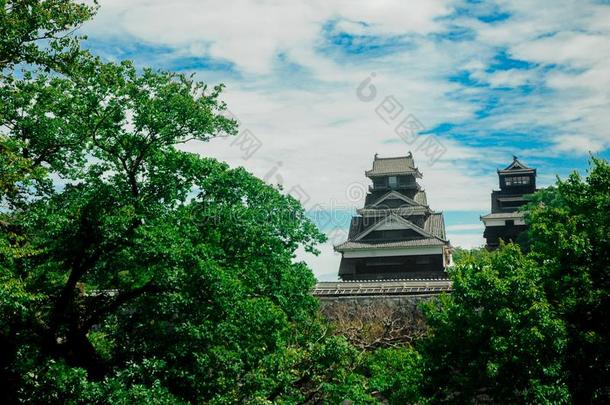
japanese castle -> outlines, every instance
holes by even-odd
[[[422,279],[431,280],[442,280],[447,279],[445,269],[451,263],[451,247],[446,237],[444,219],[442,213],[433,211],[428,205],[426,194],[416,180],[422,178],[422,174],[415,166],[412,154],[406,156],[382,158],[375,155],[372,168],[364,173],[373,182],[366,196],[364,207],[357,210],[357,215],[352,218],[347,242],[335,246],[335,250],[342,254],[338,276],[345,281],[368,280]]]
[[[525,195],[536,192],[536,169],[528,167],[521,162],[515,156],[512,163],[504,169],[497,171],[499,178],[499,190],[493,190],[491,196],[491,213],[481,217],[485,227],[484,236],[487,248],[491,250],[498,248],[501,240],[508,242],[517,242],[520,234],[527,229],[524,219],[524,214],[518,209],[527,203]]]

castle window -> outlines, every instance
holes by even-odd
[[[385,178],[374,178],[373,180],[373,184],[374,188],[379,189],[385,188],[387,187],[387,183]]]
[[[530,184],[530,177],[528,176],[514,176],[512,177],[506,177],[505,182],[506,185],[509,186],[526,185]]]
[[[389,179],[389,187],[392,188],[397,188],[398,184],[398,181],[397,176],[390,176]]]

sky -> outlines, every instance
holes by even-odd
[[[525,164],[538,170],[538,186],[545,186],[577,169],[585,175],[590,155],[610,157],[610,1],[549,1],[333,0],[289,1],[101,0],[98,15],[81,29],[88,37],[85,46],[108,60],[133,59],[137,65],[186,73],[210,85],[225,84],[223,99],[241,127],[237,137],[220,137],[207,143],[191,142],[184,149],[247,168],[250,172],[299,199],[328,238],[317,258],[299,251],[297,260],[305,260],[320,280],[336,280],[340,256],[331,247],[345,240],[351,216],[362,204],[369,184],[363,172],[371,167],[375,152],[384,157],[413,154],[431,209],[443,212],[451,245],[469,248],[483,245],[481,216],[490,211],[490,192],[498,186],[496,169],[507,166],[515,154]]]

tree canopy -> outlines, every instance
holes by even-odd
[[[438,401],[456,403],[478,402],[575,403],[607,403],[610,399],[609,313],[610,279],[609,251],[610,231],[610,166],[607,161],[592,157],[590,171],[585,179],[575,172],[565,180],[558,179],[555,185],[537,193],[527,208],[527,221],[529,225],[529,253],[525,256],[516,245],[506,245],[496,253],[467,255],[450,273],[453,283],[452,294],[428,305],[427,314],[431,335],[422,341],[422,355],[425,361],[427,387],[424,396]]]
[[[21,63],[31,64],[42,66],[47,70],[62,70],[74,65],[72,58],[80,52],[79,45],[79,38],[72,35],[75,29],[93,16],[97,8],[97,2],[91,2],[87,4],[70,0],[1,0],[0,5],[0,70],[9,69]]]
[[[2,121],[2,191],[1,324],[3,394],[10,400],[47,402],[180,401],[228,403],[288,398],[295,401],[332,394],[333,381],[350,363],[355,353],[341,338],[327,337],[317,315],[317,303],[309,293],[316,279],[303,263],[295,261],[295,250],[300,247],[312,252],[323,237],[305,215],[300,203],[242,170],[176,148],[187,140],[204,142],[219,134],[235,134],[235,122],[223,116],[222,85],[211,87],[184,75],[149,69],[138,70],[129,62],[109,63],[78,49],[78,39],[62,35],[90,16],[94,9],[67,1],[15,2],[3,7],[2,79],[0,117]]]
[[[575,403],[605,403],[610,401],[610,255],[610,166],[607,161],[593,157],[588,175],[584,178],[574,172],[565,180],[558,180],[555,186],[535,196],[528,218],[531,228],[532,256],[542,271],[542,279],[548,301],[563,321],[567,330],[566,368],[568,372],[567,381]]]
[[[566,403],[567,391],[563,373],[562,357],[566,344],[565,326],[555,315],[546,298],[541,281],[541,274],[533,261],[523,256],[517,246],[511,244],[499,252],[461,264],[452,272],[453,290],[451,297],[445,296],[438,302],[431,304],[427,311],[429,324],[433,332],[430,338],[424,342],[427,372],[430,377],[428,394],[440,402],[460,403],[479,402],[538,403]]]
[[[0,8],[0,368],[1,399],[8,403],[326,403],[484,403],[606,403],[610,401],[610,262],[610,165],[595,157],[586,179],[575,174],[534,196],[526,218],[530,226],[527,255],[515,245],[504,246],[497,252],[460,252],[458,263],[450,272],[454,291],[425,304],[424,317],[400,318],[391,309],[373,305],[356,321],[338,307],[328,323],[311,292],[315,279],[310,269],[296,258],[297,248],[312,252],[323,238],[297,201],[240,168],[182,150],[185,142],[208,142],[216,136],[236,134],[236,122],[226,117],[221,85],[209,86],[191,76],[147,68],[136,68],[130,61],[108,62],[81,49],[75,30],[96,13],[97,5],[64,0],[8,0]]]

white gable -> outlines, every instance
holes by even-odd
[[[378,206],[385,201],[392,200],[401,200],[408,205],[415,206],[424,206],[414,200],[398,192],[394,191],[390,191],[375,202],[370,206]]]
[[[398,220],[398,217],[390,216],[388,221],[381,221],[384,222],[374,229],[377,231],[382,230],[397,230],[404,229],[406,228],[404,222]]]

